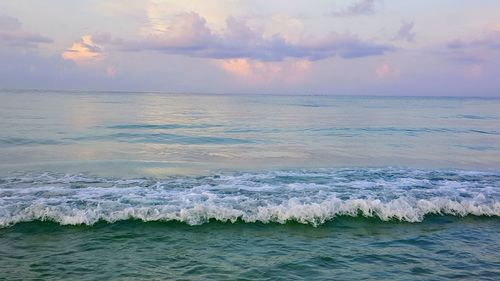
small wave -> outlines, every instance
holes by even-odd
[[[196,225],[212,221],[257,223],[286,223],[291,221],[317,226],[342,216],[375,218],[385,221],[395,220],[409,222],[421,222],[427,215],[478,216],[500,217],[500,174],[485,172],[463,171],[432,171],[433,170],[386,169],[323,169],[258,173],[223,174],[203,177],[173,177],[165,179],[115,179],[78,175],[61,175],[48,173],[36,175],[24,174],[3,178],[0,182],[0,227],[6,227],[20,222],[39,221],[52,221],[65,225],[92,225],[100,221],[113,222],[132,219],[146,221],[175,221]]]
[[[47,145],[57,145],[64,144],[64,142],[56,140],[46,139],[23,138],[21,137],[8,137],[6,138],[0,138],[0,145],[3,146],[26,146]]]
[[[477,151],[500,151],[500,147],[491,146],[485,145],[456,145],[456,147],[464,148],[467,149]]]
[[[462,119],[480,120],[496,120],[499,118],[492,116],[485,116],[479,115],[463,114],[465,115],[460,115],[454,116],[455,118]]]
[[[318,132],[328,136],[342,136],[346,137],[372,134],[383,135],[399,135],[418,136],[424,134],[477,134],[500,135],[500,132],[495,130],[460,129],[440,128],[428,128],[424,127],[420,128],[387,127],[354,127],[350,128],[334,127],[328,128],[318,128],[302,129],[306,131]]]
[[[245,144],[254,143],[254,141],[246,139],[233,138],[209,136],[186,135],[163,133],[127,133],[124,132],[120,133],[115,133],[110,135],[90,136],[71,138],[71,140],[81,141],[82,140],[111,140],[130,143],[157,143],[180,144],[223,144],[227,145],[238,144]]]
[[[165,129],[167,130],[172,129],[200,129],[218,127],[222,127],[222,125],[204,124],[121,124],[117,125],[112,125],[105,128],[112,129]]]

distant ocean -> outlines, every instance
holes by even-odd
[[[364,280],[368,279],[415,280],[500,280],[500,98],[463,98],[230,95],[66,91],[2,91],[0,95],[0,280],[177,280]]]

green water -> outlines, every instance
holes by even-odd
[[[55,280],[271,280],[364,280],[368,279],[415,280],[441,280],[448,279],[471,280],[497,280],[500,275],[500,221],[491,218],[475,217],[458,218],[452,217],[431,217],[421,223],[381,222],[375,219],[341,218],[317,228],[294,223],[280,224],[211,223],[200,226],[190,226],[180,223],[125,221],[112,224],[100,223],[92,227],[82,226],[62,226],[47,222],[22,223],[0,231],[1,278],[5,280],[25,280],[32,279]]]

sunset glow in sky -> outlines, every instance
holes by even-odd
[[[0,0],[0,89],[62,89],[234,93],[373,95],[435,95],[500,96],[500,0],[448,0],[434,1],[359,0],[317,1],[283,0],[268,1],[260,0],[149,0],[88,0],[76,1],[54,0]]]

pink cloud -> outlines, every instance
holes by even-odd
[[[381,80],[386,80],[392,78],[394,78],[400,76],[400,70],[394,67],[387,63],[383,63],[379,65],[378,65],[375,70],[376,77]]]
[[[241,81],[249,83],[269,84],[275,82],[287,84],[298,84],[306,82],[310,76],[312,66],[310,61],[304,60],[289,60],[281,62],[269,62],[255,61],[247,59],[230,59],[226,60],[221,60],[216,62],[221,68]]]
[[[483,75],[483,68],[481,64],[474,64],[469,66],[468,66],[465,71],[465,77],[470,78],[477,78]]]
[[[118,72],[116,68],[112,66],[108,66],[106,69],[106,76],[110,78],[112,78],[116,76]]]
[[[69,60],[73,61],[78,64],[86,64],[102,60],[104,57],[103,51],[103,47],[99,44],[95,43],[91,35],[83,35],[79,41],[73,43],[71,47],[63,52],[62,56],[65,60]]]

